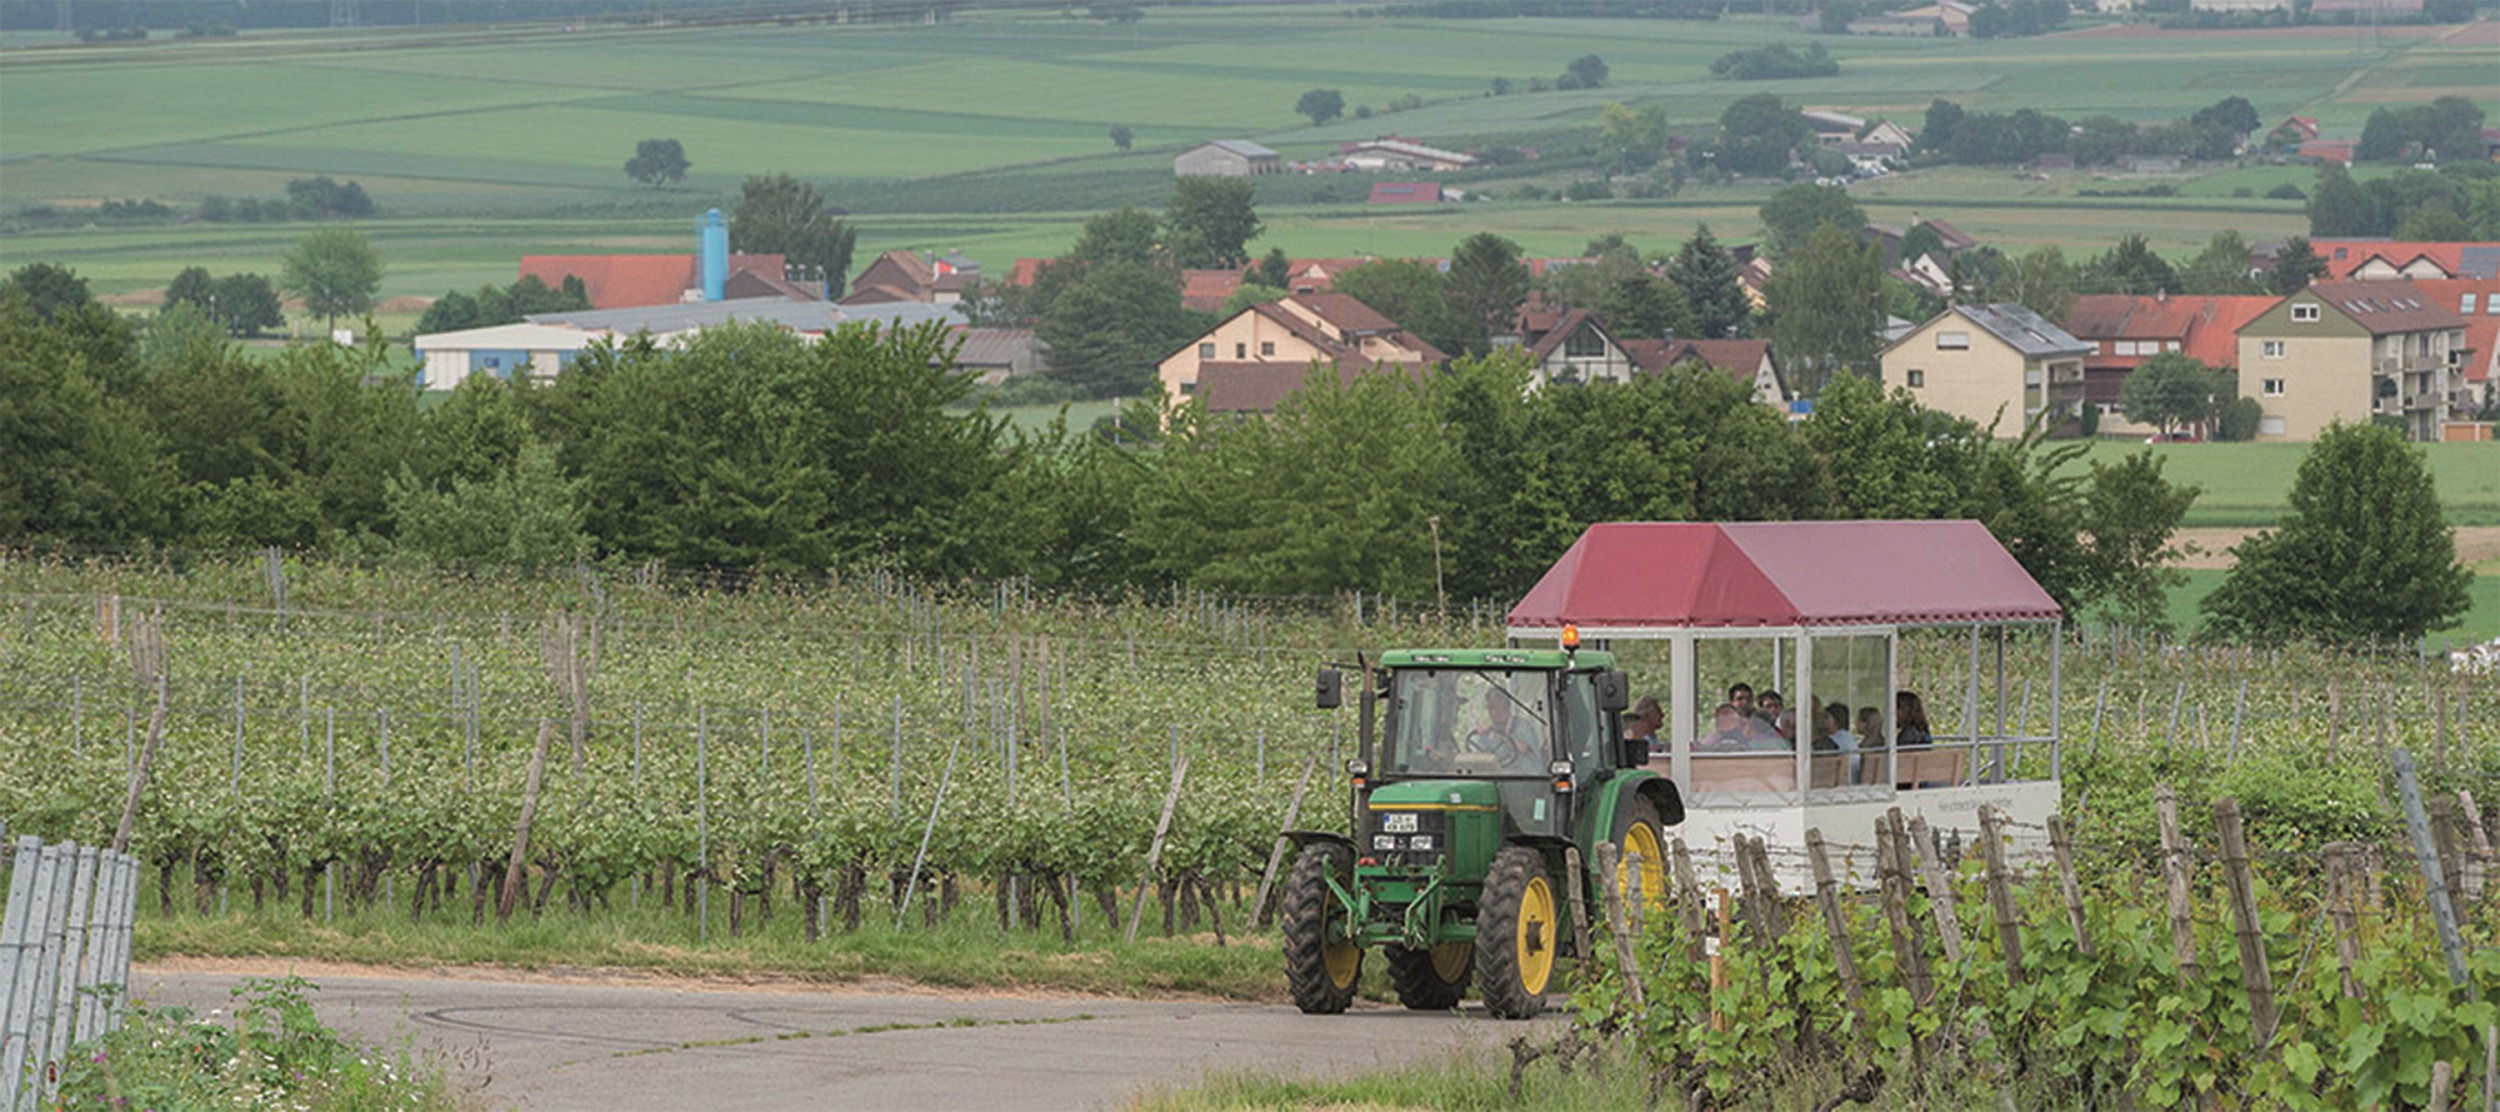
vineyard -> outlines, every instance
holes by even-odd
[[[496,579],[271,558],[188,567],[12,558],[0,563],[0,810],[11,830],[94,843],[111,837],[135,768],[147,766],[130,848],[146,864],[141,927],[290,921],[502,934],[549,921],[591,922],[653,946],[704,948],[740,938],[984,930],[1029,950],[1079,954],[1143,932],[1236,944],[1257,931],[1277,831],[1287,824],[1343,829],[1350,721],[1309,707],[1311,666],[1390,646],[1498,643],[1500,608],[1369,599],[1051,598],[1010,584],[928,585],[870,575],[835,581],[691,580],[653,570]],[[1717,994],[1677,914],[1648,924],[1646,1008],[1622,1007],[1619,971],[1588,980],[1579,998],[1688,1090],[1736,1100],[1755,1065],[1837,1046],[1864,1057],[1957,1055],[2082,1098],[2284,1094],[2385,1061],[2383,1088],[2317,1088],[2327,1106],[2389,1092],[2420,1100],[2432,1058],[2453,1058],[2490,1009],[2449,995],[2411,861],[2390,753],[2419,754],[2421,790],[2445,812],[2500,785],[2500,689],[2431,655],[2180,646],[2070,626],[2063,655],[2063,769],[2083,928],[2069,919],[2055,878],[2038,871],[2006,897],[2013,935],[1981,927],[1916,991],[1883,941],[1883,884],[1836,911],[1858,944],[1856,987],[1845,992],[1822,918],[1771,898],[1757,938],[1724,946]],[[2258,1055],[2231,962],[2179,984],[2160,906],[2162,784],[2179,793],[2180,839],[2215,844],[2214,801],[2230,798],[2246,824],[2263,950],[2277,971],[2278,1033]],[[2367,895],[2349,901],[2361,959],[2340,978],[2324,866],[2328,846],[2370,848]],[[1940,717],[1959,715],[1960,640],[1907,640],[1901,669]],[[2006,654],[2022,720],[2046,730],[2048,644],[2022,640]],[[2200,953],[2232,930],[2210,862],[2193,876]],[[2490,994],[2500,977],[2481,903],[2461,908],[2474,975]],[[1977,854],[1949,882],[1966,910],[1990,907]],[[2487,828],[2454,816],[2444,827],[2469,854]],[[1934,888],[1905,898],[1906,915],[1932,916]],[[1875,842],[1872,831],[1829,831],[1834,845]]]

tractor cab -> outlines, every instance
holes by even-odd
[[[1350,1000],[1364,949],[1384,950],[1399,997],[1413,1008],[1454,1006],[1473,982],[1497,1016],[1533,1016],[1571,934],[1566,885],[1582,885],[1597,908],[1595,845],[1605,841],[1623,850],[1615,883],[1654,902],[1665,895],[1662,827],[1682,821],[1683,807],[1671,781],[1646,768],[1647,744],[1620,740],[1629,685],[1607,652],[1583,652],[1567,637],[1565,649],[1394,650],[1360,671],[1359,750],[1348,765],[1354,832],[1302,831],[1288,834],[1301,849],[1286,895],[1286,962],[1297,1003],[1311,1012],[1341,1011]],[[1343,702],[1343,674],[1327,669],[1317,679],[1318,704],[1333,709]]]

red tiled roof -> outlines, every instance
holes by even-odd
[[[581,278],[593,309],[629,308],[682,302],[687,291],[695,288],[699,280],[694,254],[669,254],[665,255],[524,255],[519,275],[537,277],[552,288],[559,288],[567,274]],[[778,279],[786,272],[786,257],[776,254],[731,254],[729,272],[753,271]]]
[[[2480,242],[2399,241],[2356,237],[2352,238],[2325,238],[2312,240],[2312,249],[2326,265],[2326,276],[2345,279],[2376,257],[2399,269],[2419,259],[2427,259],[2451,277],[2467,277],[2473,269],[2466,257],[2470,250],[2479,256],[2500,251],[2500,243]]]
[[[1239,270],[1187,269],[1182,272],[1181,298],[1185,307],[1202,312],[1219,312],[1231,296],[1244,283],[1244,276]]]
[[[2353,161],[2355,141],[2342,139],[2311,139],[2301,142],[2297,152],[2300,156],[2348,164]]]
[[[1310,309],[1322,319],[1345,333],[1388,333],[1400,331],[1401,326],[1351,295],[1329,292],[1294,295],[1293,301]]]
[[[2474,294],[2476,313],[2462,315],[2464,322],[2464,345],[2468,352],[2461,365],[2467,379],[2476,382],[2488,381],[2495,372],[2495,364],[2500,362],[2500,278],[2463,278],[2414,281],[2427,303],[2456,308],[2466,294]]]
[[[2127,295],[2086,295],[2078,298],[2063,327],[2075,337],[2096,344],[2112,340],[2179,341],[2180,353],[2211,367],[2237,367],[2237,330],[2281,301],[2271,295],[2184,295],[2165,298]],[[2132,368],[2142,360],[2137,356],[2094,356],[2088,357],[2094,366]]]
[[[1369,202],[1375,204],[1408,203],[1437,203],[1443,198],[1439,183],[1381,182],[1374,184],[1369,196]]]

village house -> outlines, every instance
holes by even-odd
[[[2311,240],[2311,249],[2325,264],[2324,278],[2357,280],[2475,278],[2500,277],[2500,242],[2416,241],[2338,237]],[[2279,251],[2279,244],[2267,245]],[[2265,265],[2271,266],[2271,253]]]
[[[963,289],[979,276],[978,263],[957,253],[923,255],[916,251],[899,250],[882,253],[850,283],[849,291],[837,301],[845,306],[901,302],[945,305],[960,302]]]
[[[2240,394],[2257,400],[2262,409],[2257,440],[2309,442],[2336,420],[2358,422],[2384,415],[2402,421],[2408,439],[2426,441],[2442,438],[2451,416],[2451,353],[2463,350],[2465,323],[2453,303],[2439,304],[2409,279],[2318,283],[2288,297],[2244,326],[2238,332]]]
[[[1669,369],[1699,364],[1751,385],[1755,401],[1776,409],[1784,409],[1791,397],[1777,368],[1769,340],[1760,339],[1672,339],[1661,341],[1631,341],[1627,344],[1641,360]],[[1651,344],[1658,345],[1659,354],[1652,358],[1644,350]]]
[[[593,309],[629,308],[698,300],[704,296],[702,271],[696,253],[637,255],[524,255],[520,263],[519,277],[536,277],[552,289],[560,289],[566,277],[579,277]],[[821,280],[795,273],[782,254],[727,254],[724,299],[780,297],[796,301],[823,300]]]
[[[1157,370],[1168,407],[1176,408],[1196,398],[1212,413],[1270,412],[1316,369],[1345,381],[1375,369],[1417,374],[1447,360],[1442,352],[1350,295],[1326,292],[1302,294],[1245,308],[1164,359]]]
[[[2018,302],[1953,306],[1887,346],[1881,354],[1882,380],[1887,389],[1905,388],[1923,405],[1992,427],[1998,438],[2018,438],[2036,422],[2060,423],[2075,414],[2084,397],[2084,360],[2093,348]]]
[[[2098,430],[2101,435],[2141,436],[2157,432],[2153,426],[2130,421],[2117,404],[2127,378],[2150,357],[2174,352],[2214,369],[2231,370],[2238,368],[2238,330],[2281,300],[2271,296],[2194,296],[2085,295],[2077,298],[2064,323],[2065,331],[2093,348],[2084,361],[2084,402],[2099,409]]]
[[[1336,160],[1348,169],[1365,172],[1416,172],[1445,173],[1473,168],[1479,162],[1474,156],[1433,147],[1408,139],[1392,136],[1384,136],[1377,139],[1342,143]]]

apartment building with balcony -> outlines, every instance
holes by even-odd
[[[2465,324],[2452,303],[2442,304],[2409,280],[2319,282],[2288,297],[2238,330],[2241,395],[2257,400],[2261,410],[2257,440],[2309,442],[2335,421],[2361,421],[2383,416],[2400,420],[2409,440],[2438,441],[2453,415],[2454,379],[2462,375]]]

